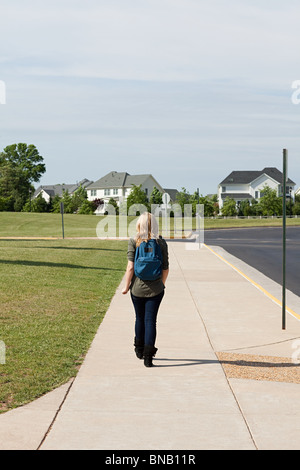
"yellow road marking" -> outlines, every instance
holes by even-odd
[[[223,257],[217,253],[211,248],[208,245],[204,244],[205,247],[220,259],[232,268],[241,275],[252,284],[262,292],[269,298],[274,302],[281,307],[282,307],[282,302],[270,293],[260,285],[244,273],[238,268],[228,261]],[[300,320],[300,315],[298,314],[288,307],[286,307],[286,311],[297,319]]]

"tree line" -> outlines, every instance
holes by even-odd
[[[59,213],[61,209],[61,203],[63,203],[65,213],[93,214],[97,208],[105,202],[100,199],[96,199],[90,202],[87,198],[87,192],[85,188],[80,187],[71,195],[66,189],[61,196],[57,195],[47,202],[40,193],[36,198],[32,198],[35,191],[34,183],[37,183],[46,170],[44,159],[40,154],[36,146],[23,143],[8,145],[0,154],[0,211],[31,212],[50,212]],[[180,205],[183,214],[185,204],[191,204],[193,209],[193,214],[195,214],[197,204],[205,204],[205,216],[217,214],[218,210],[217,198],[216,194],[213,198],[199,196],[197,192],[191,195],[184,188],[177,193],[176,201],[172,202]],[[126,201],[126,205],[127,211],[134,204],[143,204],[149,211],[152,204],[161,205],[163,193],[154,187],[149,199],[145,192],[141,189],[141,185],[133,185],[132,189]],[[108,203],[113,206],[118,214],[120,209],[115,199],[111,198]]]
[[[34,183],[37,183],[46,170],[44,159],[40,154],[36,146],[23,143],[8,145],[0,154],[0,211],[29,212],[60,212],[60,203],[64,202],[64,211],[67,213],[74,213],[93,214],[97,207],[97,204],[102,201],[95,201],[91,202],[87,200],[87,194],[85,189],[81,187],[71,196],[66,190],[62,196],[56,196],[50,199],[49,203],[40,195],[33,199],[33,195],[35,191]]]
[[[218,208],[217,195],[207,196],[202,196],[196,191],[191,195],[183,186],[182,190],[177,192],[175,201],[170,201],[170,215],[171,217],[178,213],[178,208],[183,216],[185,212],[185,206],[188,205],[191,207],[192,216],[195,216],[197,209],[197,205],[204,204],[204,215],[205,217],[217,215],[219,210]],[[149,198],[148,198],[146,194],[142,189],[141,185],[132,185],[132,189],[127,199],[126,204],[127,213],[132,204],[142,204],[150,211],[152,205],[157,205],[159,206],[163,204],[163,193],[161,192],[154,186]],[[124,211],[121,204],[120,212],[124,214]],[[115,206],[117,211],[119,209]],[[114,205],[113,200],[112,203]]]
[[[60,212],[61,201],[64,205],[64,213],[93,214],[99,205],[103,205],[104,201],[99,199],[88,201],[86,188],[80,187],[71,196],[66,189],[61,196],[56,195],[48,204],[41,194],[36,198],[32,198],[35,191],[34,184],[38,182],[46,170],[44,160],[35,146],[21,143],[7,146],[0,154],[0,211]],[[265,186],[262,197],[259,201],[255,199],[242,201],[238,206],[235,200],[228,198],[224,201],[222,216],[263,216],[282,215],[282,198],[277,196],[277,191]],[[219,215],[219,207],[217,194],[204,196],[197,191],[191,194],[183,187],[176,195],[176,200],[171,202],[180,206],[183,215],[185,205],[191,205],[193,217],[196,213],[197,205],[203,204],[205,218]],[[126,204],[127,211],[134,204],[143,204],[149,211],[152,204],[162,205],[162,193],[154,186],[149,198],[139,185],[134,185],[127,199]],[[287,215],[300,215],[300,196],[296,196],[295,201],[290,198],[287,202]],[[111,198],[109,202],[115,209],[117,213],[124,208],[119,207],[115,199]]]

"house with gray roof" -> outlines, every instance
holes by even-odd
[[[222,209],[224,202],[227,197],[236,201],[237,205],[244,200],[250,200],[254,199],[259,200],[263,195],[265,185],[276,190],[278,196],[282,196],[283,190],[283,173],[274,167],[267,167],[260,171],[232,171],[218,186],[218,197],[220,210]],[[295,183],[290,179],[287,180],[287,196],[294,198],[295,196]]]
[[[167,192],[151,174],[147,174],[131,175],[126,172],[111,171],[111,172],[104,176],[87,187],[88,200],[92,201],[96,199],[101,199],[105,203],[101,206],[99,206],[96,212],[100,214],[105,212],[109,200],[113,198],[116,202],[119,205],[128,198],[134,184],[137,186],[141,185],[141,188],[149,198],[155,186],[159,191],[163,193]],[[176,190],[173,189],[174,195]]]
[[[51,198],[53,199],[57,195],[61,197],[64,191],[68,191],[71,196],[80,186],[85,188],[93,182],[87,179],[83,179],[83,180],[74,184],[66,184],[46,185],[42,185],[37,188],[33,195],[33,199],[37,197],[41,194],[48,204]]]

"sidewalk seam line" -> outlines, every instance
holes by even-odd
[[[250,346],[248,346],[236,348],[224,350],[221,352],[228,352],[241,350],[250,349],[254,349],[256,348],[269,346],[276,345],[293,341],[300,338],[299,336],[291,338],[290,338],[280,341],[278,341],[270,343],[261,344]]]
[[[75,376],[71,381],[71,382],[60,405],[55,414],[53,419],[50,424],[44,436],[36,450],[40,450],[41,447],[45,441],[51,430],[59,414],[72,387],[75,380]]]

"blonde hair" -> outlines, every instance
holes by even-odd
[[[136,229],[137,233],[135,238],[136,246],[139,246],[142,242],[147,241],[151,239],[159,239],[159,229],[158,224],[156,219],[152,214],[148,212],[144,212],[139,218],[136,225]]]

